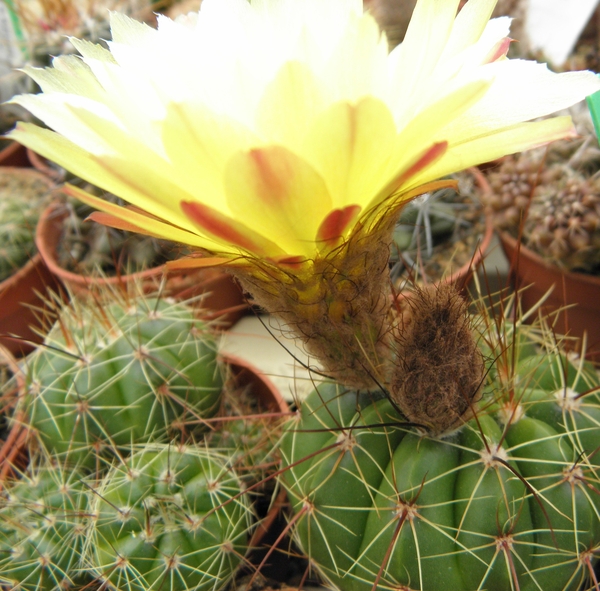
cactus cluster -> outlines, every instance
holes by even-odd
[[[483,196],[497,226],[516,237],[521,235],[524,244],[548,261],[568,270],[596,274],[600,269],[600,182],[598,174],[600,170],[600,151],[592,146],[589,141],[569,142],[560,140],[545,150],[508,157],[495,169],[487,175],[491,191]]]
[[[333,383],[321,384],[302,404],[299,414],[288,423],[281,447],[284,466],[282,481],[292,501],[296,539],[327,581],[343,591],[382,589],[409,591],[465,590],[575,591],[598,588],[592,571],[600,550],[600,409],[599,380],[594,368],[580,359],[571,360],[551,342],[546,350],[538,348],[539,335],[534,328],[488,320],[479,342],[489,358],[486,384],[480,397],[472,402],[472,418],[455,432],[438,436],[424,430],[415,430],[384,392],[357,392]]]
[[[78,473],[64,470],[62,466],[35,457],[17,481],[8,485],[0,494],[0,586],[27,591],[53,591],[59,589],[82,588],[93,579],[85,571],[84,549],[87,531],[93,522],[89,509],[89,494]]]
[[[242,494],[241,483],[228,464],[228,459],[201,447],[173,447],[161,443],[146,446],[123,463],[115,465],[96,491],[96,499],[92,506],[95,522],[90,542],[92,569],[100,581],[106,580],[117,589],[125,588],[129,591],[150,591],[166,588],[172,591],[218,591],[228,582],[246,551],[251,512],[246,495]]]
[[[30,260],[36,252],[34,238],[37,221],[44,204],[48,199],[52,183],[42,174],[32,170],[4,167],[0,171],[0,281],[4,280]]]
[[[243,481],[235,469],[242,460],[234,442],[215,450],[206,434],[212,417],[221,409],[226,374],[218,358],[216,337],[206,322],[198,318],[193,306],[166,298],[131,295],[118,290],[74,300],[61,310],[43,345],[23,361],[19,373],[23,386],[13,421],[22,423],[29,433],[29,463],[14,466],[15,474],[0,483],[0,588],[23,591],[55,591],[92,586],[121,591],[148,591],[168,588],[174,591],[217,591],[227,584],[247,552],[253,519],[253,507]]]

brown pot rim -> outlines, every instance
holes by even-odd
[[[31,273],[39,264],[43,262],[41,255],[37,251],[26,263],[10,276],[0,282],[0,295],[5,292],[11,289],[18,283]]]
[[[113,286],[136,281],[160,277],[168,273],[166,264],[133,273],[111,276],[102,276],[84,275],[69,271],[60,266],[56,254],[56,247],[59,240],[57,232],[62,222],[69,214],[68,208],[62,201],[54,201],[41,214],[36,230],[36,245],[48,268],[67,285],[71,284],[77,288],[88,290],[94,286],[105,285]]]
[[[513,253],[512,257],[508,257],[511,268],[516,267],[514,259],[519,253],[538,265],[557,275],[563,275],[568,280],[583,282],[599,286],[600,288],[600,277],[594,275],[566,270],[547,261],[534,251],[525,245],[521,243],[509,233],[507,231],[499,230],[497,232],[501,243],[507,255],[509,249]],[[508,246],[508,250],[505,246]]]

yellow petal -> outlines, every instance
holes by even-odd
[[[193,200],[194,196],[188,194],[170,181],[169,174],[160,172],[167,165],[157,159],[144,162],[140,155],[147,151],[141,146],[132,144],[132,140],[126,141],[123,146],[133,146],[123,156],[101,155],[97,157],[87,153],[68,140],[58,134],[27,123],[21,123],[8,135],[43,156],[67,168],[76,175],[101,188],[116,195],[159,218],[164,219],[189,231],[193,231],[194,227],[179,209],[178,201],[186,199]]]
[[[483,34],[487,26],[496,4],[498,0],[469,0],[462,8],[459,12],[452,27],[451,33],[443,53],[449,58],[456,55],[478,42]]]
[[[315,117],[326,105],[324,90],[317,79],[308,67],[300,62],[293,61],[285,64],[278,73],[276,77],[266,88],[262,99],[257,111],[257,127],[268,143],[279,143],[293,149],[300,145],[308,127],[312,124]]]
[[[311,257],[315,254],[315,239],[319,225],[332,208],[331,199],[322,178],[312,167],[292,152],[280,146],[266,146],[235,155],[231,160],[225,174],[225,184],[229,206],[234,216],[280,246],[289,254],[301,254]]]
[[[570,117],[557,117],[541,121],[521,123],[509,128],[474,139],[470,139],[461,144],[454,144],[448,151],[437,163],[412,179],[411,186],[444,176],[484,162],[490,162],[505,155],[526,150],[540,146],[552,141],[568,137],[574,137],[576,133]]]
[[[383,174],[388,164],[396,136],[396,128],[390,112],[383,102],[371,97],[367,97],[354,104],[347,102],[336,103],[319,116],[305,138],[301,153],[320,174],[325,181],[332,200],[332,208],[341,208],[351,204],[366,204],[377,190],[387,181]]]
[[[394,50],[392,60],[392,77],[394,81],[394,86],[398,89],[397,96],[398,101],[407,105],[412,102],[414,93],[419,91],[420,84],[426,83],[441,57],[451,34],[458,6],[460,0],[420,0],[416,5],[403,42]]]
[[[67,184],[63,190],[67,194],[106,214],[111,217],[103,217],[93,213],[89,218],[110,226],[129,231],[135,231],[143,234],[174,241],[210,250],[215,248],[219,245],[211,240],[176,227],[169,223],[161,221],[152,216],[120,206],[97,197],[77,187]]]
[[[476,137],[484,133],[550,114],[582,100],[588,95],[600,89],[600,80],[593,72],[572,72],[557,74],[550,71],[545,64],[518,60],[504,60],[487,65],[484,70],[488,73],[493,81],[485,95],[467,111],[446,126],[443,132],[452,145],[452,138]]]
[[[225,214],[230,213],[225,197],[223,182],[226,166],[233,154],[247,149],[259,141],[246,127],[226,116],[215,113],[201,104],[189,103],[172,103],[169,107],[163,127],[162,139],[168,160],[172,163],[172,175],[188,193],[196,195],[198,199]]]
[[[215,238],[225,247],[225,252],[230,251],[232,246],[236,247],[242,251],[246,251],[259,257],[267,258],[286,254],[277,244],[262,236],[252,228],[230,217],[224,215],[204,204],[193,201],[184,201],[179,204],[183,212],[202,232]]]

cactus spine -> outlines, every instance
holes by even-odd
[[[178,447],[162,444],[147,444],[124,463],[114,466],[97,491],[93,507],[96,518],[90,538],[90,552],[95,574],[112,588],[130,591],[148,591],[166,588],[172,591],[217,591],[226,585],[245,553],[251,510],[237,477],[229,467],[226,458],[201,447]]]
[[[556,346],[537,353],[535,330],[505,323],[498,331],[489,319],[480,339],[495,361],[480,399],[473,402],[473,417],[458,431],[442,437],[414,431],[383,393],[359,393],[331,383],[319,386],[303,403],[298,417],[289,422],[280,447],[286,472],[281,476],[297,516],[295,530],[297,540],[327,580],[344,591],[379,589],[476,591],[480,590],[563,591],[595,588],[590,575],[600,547],[600,497],[599,488],[600,402],[598,376],[584,361],[569,362]]]
[[[219,407],[223,379],[217,362],[216,343],[206,324],[195,317],[192,308],[182,303],[157,298],[117,299],[116,294],[107,302],[75,301],[62,312],[57,323],[42,346],[27,361],[27,391],[23,401],[30,426],[36,431],[43,446],[63,463],[80,464],[94,468],[97,453],[118,452],[118,448],[146,441],[169,441],[176,433],[185,432],[186,420],[198,420],[213,415]]]

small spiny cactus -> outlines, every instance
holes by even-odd
[[[523,243],[550,263],[571,271],[597,274],[600,268],[600,151],[597,146],[597,140],[589,122],[577,111],[572,111],[582,132],[582,138],[574,141],[561,140],[553,143],[549,147],[505,158],[497,168],[488,173],[488,179],[491,190],[482,195],[497,227],[508,232],[514,237],[521,237]]]
[[[99,454],[116,453],[119,448],[146,441],[167,441],[177,433],[185,433],[187,420],[199,421],[214,414],[219,408],[223,378],[217,358],[216,341],[207,324],[197,318],[190,306],[170,300],[150,297],[128,298],[114,293],[112,299],[101,301],[91,299],[75,300],[61,312],[57,322],[46,338],[44,345],[26,359],[26,391],[22,399],[27,423],[37,434],[41,445],[51,454],[70,464],[94,467]]]
[[[230,468],[227,458],[203,447],[189,447],[160,444],[147,444],[125,462],[116,464],[97,488],[93,508],[95,519],[89,539],[89,552],[94,574],[111,589],[134,591],[152,591],[166,588],[172,591],[217,591],[227,584],[247,550],[247,540],[250,526],[251,508],[237,476]]]
[[[22,591],[53,591],[74,588],[81,588],[92,580],[86,573],[84,556],[85,532],[92,517],[88,507],[89,490],[81,483],[81,474],[50,462],[47,458],[35,457],[19,480],[8,482],[0,494],[0,587]]]

